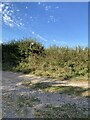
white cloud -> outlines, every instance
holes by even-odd
[[[47,10],[51,9],[51,6],[45,6],[45,11],[49,11]]]
[[[0,4],[0,9],[2,12],[2,8],[4,7],[4,4]]]
[[[56,40],[53,40],[53,42],[56,42]]]
[[[20,23],[20,25],[23,25],[23,23]]]
[[[9,27],[13,27],[13,22],[14,24],[13,18],[12,20],[10,16],[7,15],[9,14],[4,14],[3,16],[3,20],[5,24],[11,26]]]
[[[27,9],[28,9],[27,5],[26,8]]]
[[[54,7],[57,9],[59,9],[59,6]]]
[[[29,31],[34,35],[36,35],[34,36],[45,42],[47,42],[47,39],[43,37],[39,34],[38,34],[33,31]]]
[[[42,2],[38,2],[38,5],[42,4],[40,3]]]
[[[46,39],[40,35],[38,34],[37,33],[37,37],[44,41],[47,41],[47,39]]]
[[[32,16],[30,16],[30,19],[32,19]]]
[[[0,5],[3,9],[4,5],[2,2]]]
[[[30,16],[30,22],[32,22],[34,20],[32,16]]]
[[[54,23],[57,22],[57,18],[56,20],[55,17],[51,15],[50,17],[49,15],[49,20],[47,20],[53,23],[54,21]],[[49,22],[48,21],[48,23],[49,23]]]
[[[55,40],[54,38],[53,43],[54,41],[56,45],[60,45],[59,44],[63,45],[67,45],[68,44],[64,41],[60,40]]]
[[[7,6],[5,7],[6,11],[9,7]]]
[[[50,23],[50,21],[46,21],[49,23]]]
[[[20,17],[16,17],[14,13],[15,11],[12,4],[10,3],[6,4],[8,3],[4,3],[3,5],[0,5],[0,10],[2,6],[3,7],[3,11],[1,12],[2,16],[2,21],[7,25],[10,27],[16,27],[14,26],[18,27],[22,27],[24,25],[21,21],[21,18]],[[20,11],[18,8],[16,11]]]
[[[32,32],[32,34],[35,34],[35,32]]]
[[[21,10],[17,9],[16,11],[19,12]]]
[[[0,14],[2,12],[2,8],[0,8]]]
[[[4,6],[4,4],[0,3],[0,13],[2,13],[2,10]]]

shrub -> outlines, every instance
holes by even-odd
[[[44,48],[44,46],[40,43],[35,40],[31,39],[24,39],[22,40],[16,41],[12,41],[8,43],[3,43],[2,46],[2,55],[3,69],[6,70],[13,70],[20,71],[24,73],[31,73],[31,72],[37,75],[44,76],[52,77],[55,78],[59,78],[63,77],[63,79],[68,79],[72,77],[84,76],[88,76],[88,48],[86,48],[84,49],[79,46],[80,47],[72,48],[64,47],[52,46],[48,48]]]

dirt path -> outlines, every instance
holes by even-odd
[[[87,88],[88,87],[88,83],[85,83],[83,82],[79,84],[76,83],[71,81],[57,81],[54,79],[38,77],[31,75],[24,75],[20,73],[7,72],[3,71],[2,74],[2,89],[3,99],[2,97],[3,103],[3,117],[12,118],[18,117],[20,118],[24,117],[27,118],[31,118],[35,117],[35,113],[34,115],[36,109],[43,109],[46,105],[51,104],[55,106],[67,104],[76,104],[78,108],[85,106],[83,107],[87,110],[84,112],[87,116],[88,114],[88,102],[87,98],[79,96],[69,95],[64,93],[52,92],[45,92],[38,89],[38,90],[28,88],[22,85],[22,82],[30,81],[34,83],[39,82],[51,82],[55,87],[55,85],[62,86],[78,86],[83,88]]]

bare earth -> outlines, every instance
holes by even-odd
[[[88,82],[82,82],[68,81],[58,81],[54,79],[38,77],[33,75],[27,75],[20,73],[7,72],[3,71],[2,74],[2,92],[3,98],[2,96],[3,104],[3,117],[10,118],[21,118],[23,117],[28,118],[32,118],[36,117],[34,115],[35,109],[43,109],[47,104],[58,105],[70,103],[71,104],[75,103],[78,107],[84,107],[88,108],[88,101],[86,97],[77,96],[73,95],[69,95],[64,93],[52,92],[46,92],[39,90],[33,90],[22,85],[22,82],[27,81],[31,81],[32,83],[41,82],[48,82],[53,84],[53,86],[57,86],[55,85],[62,86],[77,86],[83,88],[88,88]],[[29,106],[18,108],[18,106],[20,105],[16,105],[17,104],[15,100],[16,100],[17,96],[25,96],[30,98],[31,97],[35,97],[39,99],[39,102],[33,104],[31,107]],[[88,113],[89,112],[85,113],[88,114]],[[15,104],[13,103],[15,102]],[[16,106],[17,108],[15,108]]]

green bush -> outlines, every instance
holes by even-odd
[[[3,70],[9,70],[20,71],[24,73],[32,73],[37,75],[50,77],[57,78],[69,79],[72,77],[84,76],[88,76],[88,48],[83,49],[83,48],[79,46],[75,48],[64,47],[52,46],[48,48],[44,48],[44,46],[40,43],[35,40],[31,39],[25,39],[17,41],[12,41],[8,43],[3,43],[2,46],[2,54]]]

